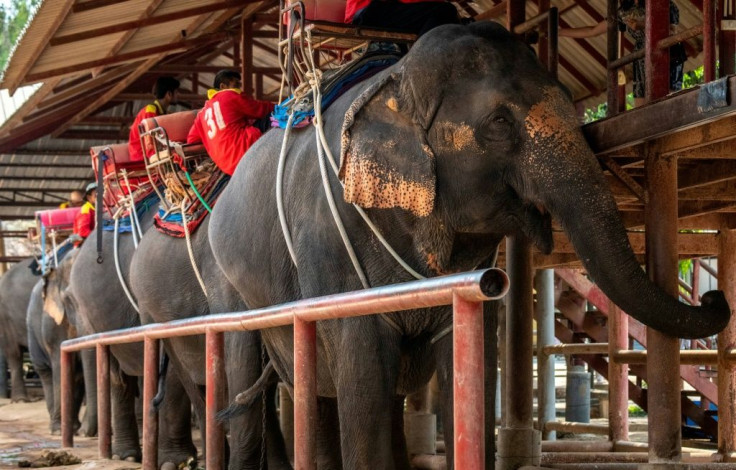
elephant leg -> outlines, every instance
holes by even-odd
[[[228,466],[231,470],[242,469],[259,469],[262,455],[263,431],[263,400],[260,396],[251,407],[243,414],[230,420],[229,425],[229,445],[230,453]],[[244,333],[228,333],[225,337],[226,357],[239,359],[226,361],[226,373],[228,382],[229,400],[231,403],[239,393],[249,389],[254,385],[261,373],[261,350],[259,337],[257,333],[248,332]]]
[[[61,433],[61,395],[62,391],[61,384],[61,367],[60,350],[52,351],[51,363],[52,361],[53,399],[53,409],[51,414],[52,430],[52,434],[56,435]],[[71,363],[73,380],[72,385],[72,392],[74,399],[75,406],[72,411],[73,415],[73,428],[75,433],[80,427],[80,423],[78,419],[78,413],[79,409],[76,405],[80,393],[78,389],[80,384],[77,378],[79,370],[79,365],[75,359]]]
[[[284,438],[279,425],[279,421],[276,410],[276,392],[279,384],[274,384],[268,390],[266,394],[266,429],[267,451],[268,466],[269,470],[291,470],[291,465],[288,457]]]
[[[85,397],[86,409],[83,430],[84,434],[88,437],[95,437],[98,433],[98,418],[97,393],[96,351],[93,349],[85,349],[80,352],[84,377]]]
[[[404,408],[405,396],[396,396],[393,401],[392,410],[392,427],[391,431],[392,441],[392,450],[394,463],[397,470],[410,470],[411,466],[409,460],[408,452],[404,430]]]
[[[0,398],[9,398],[8,391],[9,393],[8,384],[8,365],[5,352],[0,346]]]
[[[135,409],[135,401],[138,388],[137,378],[129,376],[120,370],[116,360],[111,358],[110,364],[111,368],[111,402],[113,437],[112,448],[112,459],[134,461],[140,461],[142,456],[140,447],[138,426]]]
[[[28,402],[29,400],[24,382],[24,378],[22,358],[22,352],[20,347],[11,347],[6,353],[6,357],[11,374],[11,402]]]
[[[159,468],[180,468],[182,464],[186,465],[197,460],[197,450],[192,440],[192,425],[191,402],[180,379],[175,367],[170,367],[167,373],[165,382],[166,392],[159,410],[159,424],[158,460]],[[143,403],[144,408],[151,405]]]
[[[383,331],[376,318],[357,318],[345,320],[340,332],[341,336],[340,354],[337,359],[337,378],[336,382],[343,464],[347,470],[357,469],[380,468],[391,470],[395,469],[391,428],[392,424],[392,408],[398,376],[400,355],[398,334],[393,333],[397,340],[392,342],[392,333]]]
[[[340,423],[338,411],[337,400],[333,398],[325,397],[318,397],[318,419],[316,445],[317,459],[317,468],[320,470],[339,470],[343,469],[340,436]]]
[[[85,397],[85,390],[84,375],[82,367],[81,358],[78,354],[74,354],[74,360],[75,368],[73,378],[73,404],[72,413],[75,419],[74,430],[77,431],[81,428],[81,423],[79,420],[80,411]]]
[[[54,405],[55,401],[52,369],[47,365],[38,363],[34,363],[34,367],[40,378],[47,409],[50,419],[50,431],[52,435],[59,434],[61,427],[60,416],[55,416],[55,409]]]

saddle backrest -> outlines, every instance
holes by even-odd
[[[35,215],[37,222],[47,230],[65,231],[69,231],[73,229],[74,221],[77,214],[81,211],[81,207],[69,207],[71,208],[45,210],[41,211],[36,211]]]
[[[141,122],[141,134],[148,132],[158,127],[162,127],[166,132],[169,140],[173,142],[186,142],[187,137],[196,117],[197,111],[185,111],[158,116],[146,119]]]
[[[103,175],[109,175],[123,168],[130,170],[145,169],[143,162],[131,161],[127,143],[120,143],[91,147],[90,152],[95,173],[97,172],[97,157],[100,152],[104,153],[108,159],[104,159]]]

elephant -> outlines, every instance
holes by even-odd
[[[135,248],[133,237],[130,233],[119,234],[119,266],[126,288],[121,283],[116,272],[115,247],[115,236],[108,232],[102,238],[102,262],[98,262],[97,243],[98,232],[94,231],[83,243],[71,270],[69,290],[77,305],[77,320],[87,333],[97,333],[138,326],[142,323],[135,307],[128,298],[125,290],[130,284],[130,264]],[[139,396],[138,377],[143,376],[143,345],[139,343],[110,346],[111,358],[110,364],[113,435],[112,450],[113,458],[140,461],[141,453],[135,407],[135,397]],[[159,464],[167,468],[196,461],[196,451],[191,434],[191,404],[174,367],[169,369],[165,380],[166,394],[159,408],[159,420],[167,425],[159,427]],[[140,218],[141,226],[144,232],[153,225],[153,211],[149,210]],[[151,404],[143,404],[145,409]]]
[[[496,23],[478,22],[468,25],[442,25],[423,35],[400,61],[342,94],[323,114],[324,141],[339,158],[339,176],[327,173],[330,191],[368,285],[375,287],[414,279],[386,251],[351,204],[361,207],[400,257],[419,274],[428,277],[469,270],[493,261],[499,243],[508,235],[527,237],[545,254],[553,249],[551,222],[553,215],[570,239],[585,268],[602,290],[627,313],[652,327],[674,336],[697,337],[715,334],[727,324],[731,313],[722,293],[710,292],[702,308],[687,307],[649,281],[633,254],[617,208],[596,159],[581,132],[570,96],[546,71],[530,48]],[[294,130],[286,146],[282,189],[275,184],[284,130],[267,132],[244,156],[210,216],[210,244],[220,267],[251,309],[307,298],[364,288],[336,228],[321,180],[318,141],[312,132]],[[317,323],[318,395],[336,400],[339,425],[341,462],[321,463],[321,467],[407,469],[407,461],[391,453],[397,436],[389,430],[395,397],[416,390],[427,382],[436,366],[443,403],[445,434],[452,435],[451,334],[441,335],[451,324],[451,308],[434,308],[390,314],[391,324],[378,315]],[[293,329],[282,326],[261,331],[276,371],[286,383],[293,383]],[[293,247],[293,262],[280,225],[276,191],[283,191],[283,216]],[[453,464],[452,440],[447,440],[448,468]]]
[[[39,278],[30,267],[36,263],[32,257],[18,263],[14,266],[0,278],[0,346],[6,358],[11,374],[11,402],[28,401],[28,397],[23,378],[23,353],[28,347],[28,334],[26,324],[26,316],[31,293]],[[5,397],[5,390],[0,392]]]
[[[27,316],[29,351],[34,367],[40,375],[45,397],[51,420],[50,426],[52,434],[59,434],[61,430],[61,361],[60,348],[63,341],[87,334],[77,323],[75,302],[68,290],[71,268],[78,252],[76,249],[67,253],[56,268],[49,269],[33,290]],[[86,401],[85,422],[82,430],[87,437],[97,436],[96,358],[94,350],[86,350],[74,355],[73,389],[75,394],[73,415],[75,422],[75,430],[81,427],[78,417],[82,401]]]
[[[245,305],[217,266],[209,246],[208,237],[208,215],[191,237],[194,257],[207,291],[206,296],[195,275],[184,239],[173,238],[156,230],[147,231],[140,243],[131,263],[131,288],[138,302],[143,321],[165,322],[195,316],[245,310]],[[262,437],[267,439],[268,469],[291,469],[279,429],[273,396],[275,384],[266,402],[266,415],[262,414],[262,403],[252,407],[244,414],[229,422],[229,469],[261,469]],[[236,360],[226,361],[226,373],[230,398],[234,399],[236,392],[251,387],[261,374],[262,361],[260,335],[256,332],[232,332],[225,334],[225,356]],[[182,378],[191,400],[203,408],[203,398],[199,387],[205,386],[205,351],[204,336],[174,338],[165,341],[170,358],[183,371],[188,371]]]

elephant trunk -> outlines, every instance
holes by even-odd
[[[704,294],[701,308],[682,303],[649,280],[635,257],[613,198],[591,152],[587,150],[586,161],[593,163],[582,166],[591,171],[561,171],[562,181],[551,181],[547,187],[554,191],[543,191],[541,199],[559,221],[570,239],[577,254],[590,276],[609,298],[624,311],[646,325],[672,336],[687,338],[699,338],[715,334],[725,327],[730,317],[730,309],[722,292],[714,291]]]

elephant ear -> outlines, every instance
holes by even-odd
[[[339,176],[344,185],[344,198],[346,202],[356,204],[364,208],[402,208],[420,217],[428,216],[434,208],[436,182],[434,154],[427,142],[426,133],[412,118],[410,107],[401,96],[399,74],[395,73],[386,76],[366,89],[352,104],[346,114],[341,137],[341,162]]]

